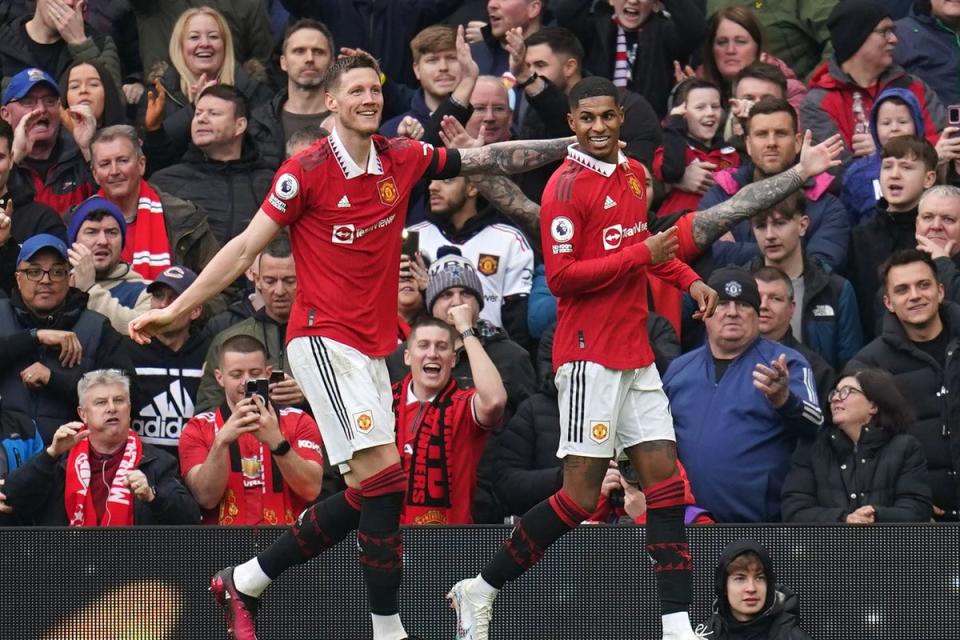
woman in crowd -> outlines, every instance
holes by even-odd
[[[266,77],[261,64],[250,61],[249,70],[235,60],[232,34],[224,16],[217,10],[203,6],[186,10],[174,24],[169,47],[169,64],[161,63],[149,72],[155,89],[148,91],[141,101],[141,111],[146,129],[156,137],[161,131],[165,144],[171,145],[171,156],[178,157],[184,153],[190,140],[190,125],[193,115],[193,105],[204,88],[215,83],[233,85],[247,98],[250,109],[267,102],[272,98],[272,92],[251,75],[251,71],[262,80]],[[162,99],[162,118],[160,123],[146,117],[150,102]],[[153,165],[152,170],[161,168]]]
[[[837,522],[868,524],[879,522],[924,522],[931,518],[931,501],[925,457],[920,443],[906,431],[913,421],[906,399],[901,395],[891,374],[879,369],[864,369],[843,377],[828,397],[834,426],[821,432],[809,453],[799,453],[783,485],[782,510],[784,521],[808,523]]]
[[[98,62],[90,61],[80,61],[71,64],[60,79],[60,90],[61,106],[64,110],[81,105],[88,105],[96,119],[97,129],[118,124],[126,124],[123,100],[112,78]],[[61,121],[69,130],[72,126],[72,119],[62,116]]]

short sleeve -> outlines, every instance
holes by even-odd
[[[195,416],[186,425],[180,435],[178,446],[178,451],[182,476],[186,477],[189,471],[205,461],[210,451],[210,445],[204,436],[203,422]]]
[[[303,412],[292,412],[283,417],[293,422],[292,429],[284,428],[285,436],[297,454],[306,460],[316,462],[322,465],[324,461],[321,448],[322,441],[318,426],[314,420],[307,414]]]
[[[307,198],[305,178],[306,173],[303,168],[302,160],[310,156],[298,156],[287,161],[282,165],[274,177],[272,185],[261,206],[262,210],[273,220],[282,226],[287,226],[296,221],[307,207],[306,202]]]

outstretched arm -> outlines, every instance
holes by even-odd
[[[840,164],[838,158],[843,148],[842,141],[839,135],[832,136],[819,145],[811,146],[812,133],[807,130],[799,164],[770,178],[747,185],[726,201],[708,209],[696,213],[693,224],[693,240],[701,250],[705,250],[717,239],[739,222],[768,209],[802,186],[807,179]]]
[[[567,147],[576,141],[576,137],[572,137],[544,140],[526,140],[495,143],[480,148],[460,149],[461,161],[461,175],[467,175],[482,173],[512,174],[531,170],[562,159],[565,155]]]
[[[540,247],[540,206],[526,196],[516,183],[503,175],[478,174],[470,177],[470,181],[479,191],[482,196],[521,227],[522,230],[536,247]]]

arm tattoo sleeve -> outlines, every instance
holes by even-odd
[[[576,140],[572,137],[542,140],[525,140],[497,143],[478,148],[461,149],[461,175],[481,173],[511,174],[530,170],[561,159],[565,156],[567,147]]]
[[[482,196],[521,227],[535,246],[539,246],[540,226],[540,206],[525,196],[521,189],[510,179],[500,175],[478,174],[469,177],[470,181],[480,192]]]
[[[797,168],[794,167],[769,178],[747,185],[726,201],[695,214],[693,225],[693,240],[700,249],[706,249],[716,240],[739,222],[768,209],[802,186],[804,181]]]

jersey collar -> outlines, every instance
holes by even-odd
[[[346,179],[348,180],[359,177],[365,174],[384,175],[383,167],[372,140],[370,143],[370,150],[366,169],[361,168],[353,159],[347,151],[335,129],[333,129],[328,137],[329,144],[340,167]]]
[[[617,165],[605,162],[583,152],[578,149],[579,144],[575,143],[568,146],[568,158],[577,163],[605,177],[610,177],[616,169]],[[626,163],[628,158],[622,152],[618,152],[618,164]]]

